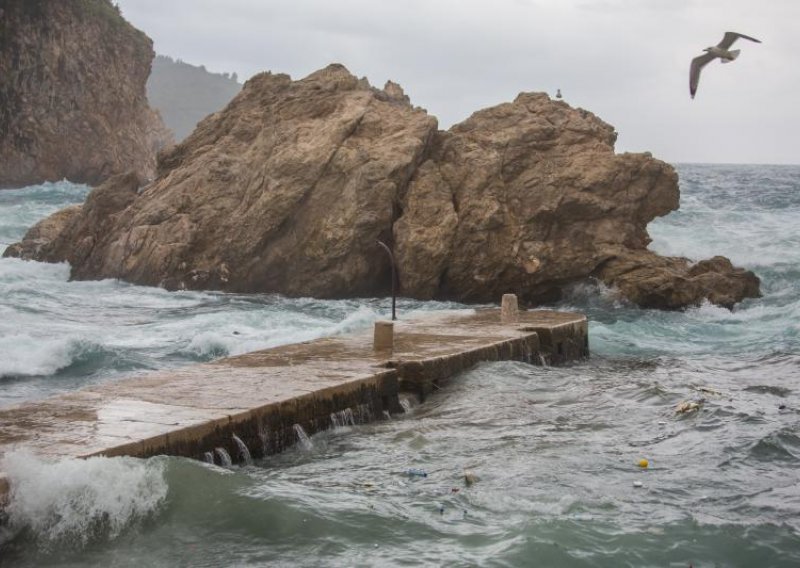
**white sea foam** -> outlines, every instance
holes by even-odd
[[[68,263],[43,263],[26,261],[15,258],[1,258],[0,263],[0,289],[5,294],[16,291],[31,290],[30,278],[42,279],[51,281],[64,282],[68,280],[70,269]]]
[[[334,334],[351,332],[357,329],[368,327],[371,324],[380,316],[379,312],[368,306],[361,305],[355,311],[347,315],[345,319],[335,325],[331,330]]]
[[[73,341],[67,338],[47,338],[35,337],[27,333],[4,333],[0,338],[0,378],[11,376],[31,376],[52,374],[70,365],[80,350],[79,346]]]
[[[56,210],[83,200],[89,191],[89,187],[64,181],[58,182],[47,182],[43,184],[19,189],[12,189],[2,190],[0,197],[0,254],[7,245],[20,239],[27,229],[41,219]]]
[[[131,458],[113,458],[95,457],[87,459],[65,459],[53,462],[46,461],[26,451],[17,451],[5,455],[0,467],[9,476],[11,491],[7,511],[12,528],[30,530],[36,538],[46,544],[65,543],[85,543],[97,537],[114,538],[130,525],[156,512],[165,500],[168,488],[164,473],[164,461],[160,459],[142,460]]]
[[[681,169],[681,206],[679,210],[650,223],[648,230],[653,240],[650,248],[662,254],[674,256],[685,256],[697,260],[717,255],[728,256],[735,264],[757,269],[782,263],[795,265],[800,257],[800,234],[790,229],[798,223],[798,204],[795,196],[797,184],[795,171],[780,171],[766,167],[751,169],[742,166],[736,174],[729,173],[723,176],[714,176],[708,168],[685,166]]]
[[[307,341],[327,336],[350,332],[367,327],[379,317],[378,312],[368,306],[360,306],[340,321],[284,310],[273,309],[256,312],[232,312],[228,311],[205,315],[202,321],[195,321],[191,328],[187,327],[186,351],[201,357],[235,355],[297,342]]]

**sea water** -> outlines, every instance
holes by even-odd
[[[383,421],[330,430],[311,437],[312,444],[241,467],[225,468],[178,458],[67,460],[50,464],[24,452],[12,453],[3,465],[19,488],[0,534],[0,566],[219,566],[238,565],[363,566],[800,566],[800,166],[680,165],[681,209],[650,224],[654,251],[697,259],[723,254],[760,275],[763,298],[743,302],[732,311],[705,304],[682,312],[642,311],[618,299],[613,290],[591,283],[574,286],[555,308],[581,310],[590,316],[591,359],[564,367],[540,367],[511,362],[483,364],[458,376],[410,412]],[[389,310],[387,299],[334,301],[194,292],[170,292],[113,281],[69,282],[69,267],[3,259],[0,265],[0,407],[140,373],[366,327]],[[50,212],[85,198],[86,187],[58,183],[0,192],[0,250],[21,237],[27,227]],[[402,300],[400,318],[416,310],[465,307]],[[684,401],[698,402],[699,410],[679,414],[675,409]],[[408,478],[410,468],[425,469],[427,478]],[[470,486],[464,482],[465,469],[477,478]]]

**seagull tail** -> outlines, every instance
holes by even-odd
[[[728,63],[734,60],[739,56],[740,52],[740,50],[736,49],[738,50],[733,50],[729,51],[730,57],[731,58],[721,58],[721,62],[724,63]]]

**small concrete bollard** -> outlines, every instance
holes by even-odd
[[[501,323],[511,323],[519,321],[519,313],[517,297],[515,294],[505,294],[502,296],[501,311]]]
[[[384,350],[393,348],[393,322],[389,321],[376,321],[374,327],[374,344],[373,346],[374,350]]]

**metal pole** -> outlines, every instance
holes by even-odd
[[[396,320],[396,290],[395,286],[396,280],[396,270],[395,263],[392,251],[390,249],[386,244],[379,240],[376,240],[377,244],[381,246],[385,250],[389,257],[391,266],[391,276],[392,280],[391,284],[392,304],[392,321]]]

